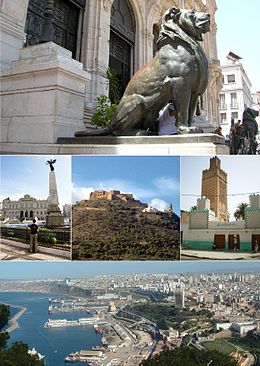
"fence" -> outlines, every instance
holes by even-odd
[[[40,228],[38,231],[38,242],[40,246],[67,251],[71,251],[71,235],[70,228],[64,228],[52,229]],[[1,227],[1,237],[3,237],[19,241],[26,243],[30,242],[30,228],[17,228]]]

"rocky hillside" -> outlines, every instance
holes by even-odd
[[[92,260],[172,260],[179,259],[179,218],[176,214],[157,212],[142,212],[146,205],[138,201],[127,202],[119,201],[108,201],[104,200],[90,201],[82,201],[78,204],[73,206],[72,232],[73,238],[73,259],[79,260],[87,259]]]

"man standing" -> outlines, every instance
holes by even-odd
[[[38,226],[36,225],[36,221],[37,220],[33,219],[33,224],[29,225],[31,231],[30,234],[30,245],[29,252],[32,253],[37,253],[37,244],[38,246],[37,240],[37,236]]]

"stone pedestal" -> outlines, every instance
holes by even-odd
[[[202,129],[204,133],[210,133],[214,132],[215,128],[206,118],[205,116],[194,116],[193,121],[193,126],[198,127],[196,128]]]
[[[19,151],[20,154],[50,154],[55,155],[59,154],[82,155],[132,155],[136,156],[140,155],[144,156],[149,155],[213,155],[229,155],[229,147],[224,144],[224,138],[214,134],[187,134],[189,135],[167,136],[139,136],[117,137],[105,136],[89,137],[59,138],[57,144],[36,145],[34,144],[2,144],[1,149],[2,154],[11,154],[15,151]]]
[[[20,59],[12,63],[11,70],[4,73],[1,78],[2,88],[2,132],[1,143],[54,144],[59,136],[73,136],[75,132],[84,127],[83,122],[84,101],[86,82],[88,78],[88,74],[83,69],[83,65],[77,61],[71,58],[71,52],[51,42],[48,43],[27,47],[20,51]]]
[[[54,227],[63,226],[64,224],[64,218],[61,214],[60,210],[56,211],[53,210],[56,208],[50,208],[50,210],[46,217],[46,226],[49,227]]]
[[[46,220],[46,226],[51,227],[60,226],[64,225],[64,218],[59,208],[58,195],[56,181],[55,172],[50,170],[49,175],[49,195],[47,199],[48,204]]]

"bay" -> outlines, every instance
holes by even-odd
[[[92,316],[85,312],[78,312],[64,313],[48,314],[49,298],[60,298],[64,296],[60,295],[26,292],[0,292],[0,303],[2,302],[27,308],[26,312],[18,319],[19,327],[10,333],[9,345],[16,341],[21,341],[28,344],[31,350],[34,346],[37,351],[44,355],[46,366],[65,366],[64,359],[69,353],[78,351],[82,349],[89,350],[94,346],[101,346],[101,335],[95,333],[93,326],[54,328],[44,328],[45,322],[49,319],[65,319],[72,320]],[[13,316],[19,309],[11,307],[11,315]],[[83,365],[83,363],[73,363],[76,365]],[[64,298],[70,298],[65,295]]]

